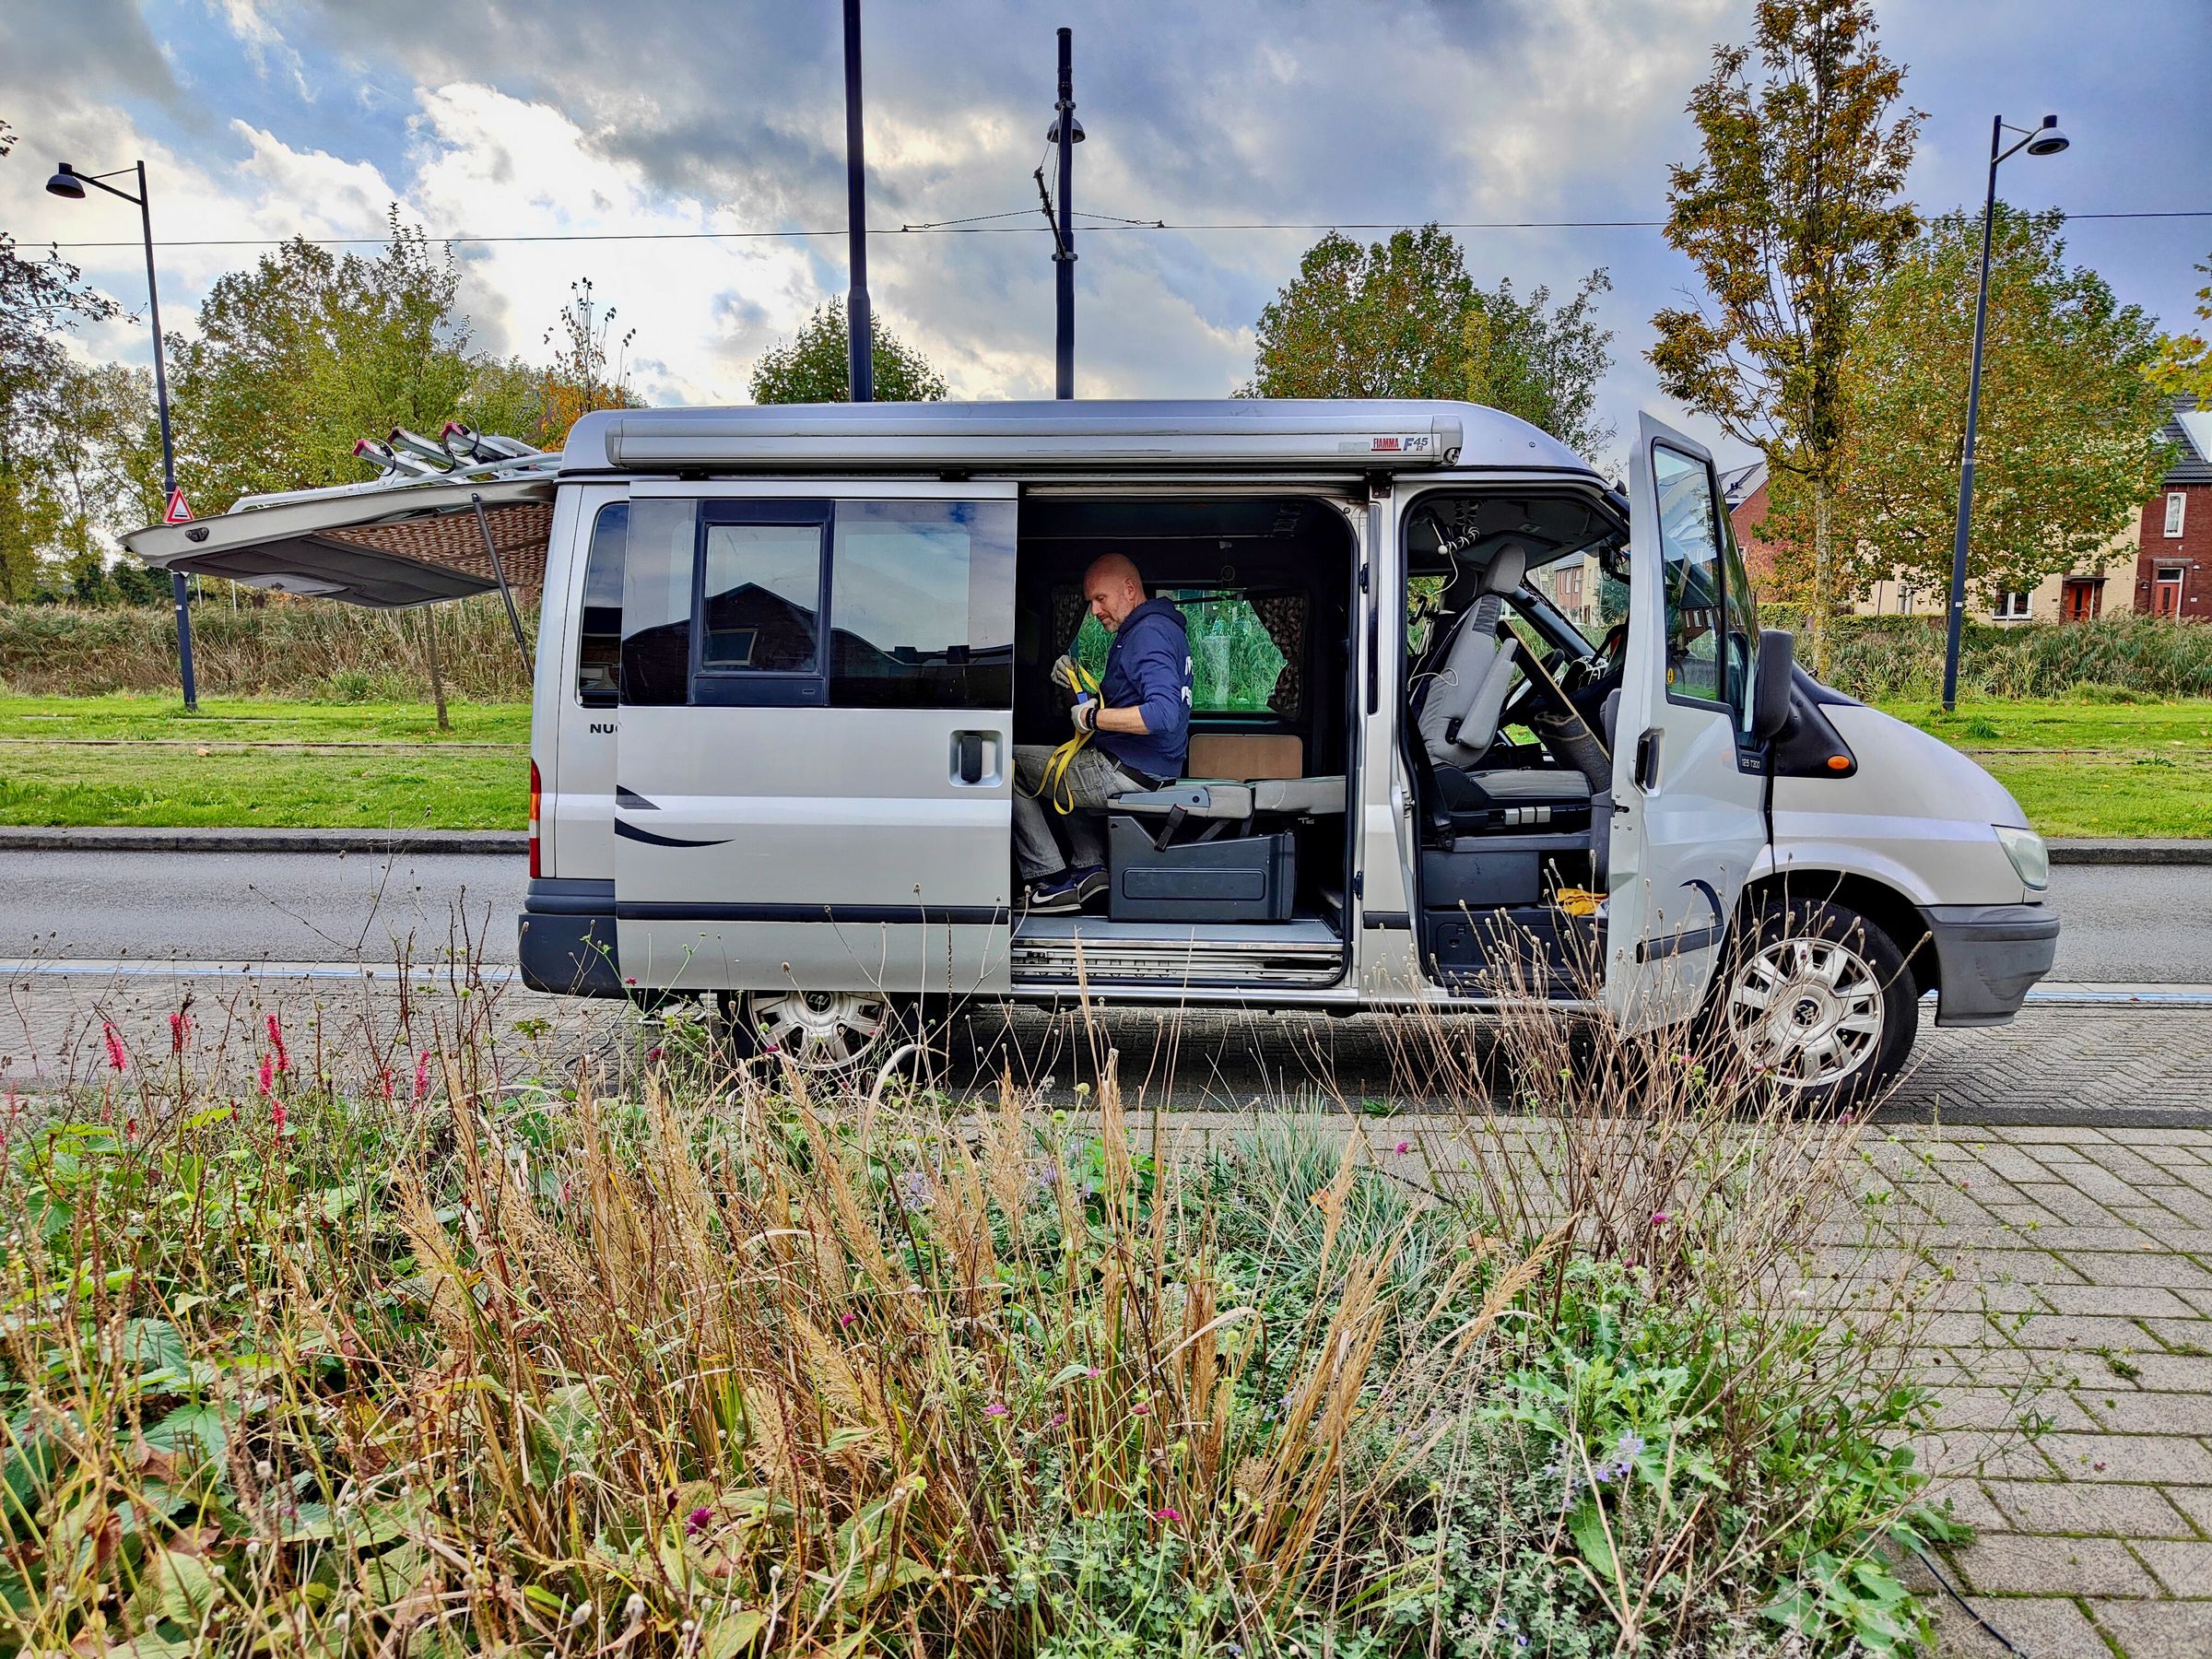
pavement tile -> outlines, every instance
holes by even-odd
[[[2096,1143],[2083,1147],[2088,1160],[2132,1188],[2171,1179],[2164,1175],[2160,1165],[2133,1147],[2107,1143]]]
[[[2212,1486],[2212,1453],[2192,1440],[2164,1435],[2090,1434],[2063,1431],[2041,1436],[2036,1445],[2064,1478],[2094,1481],[2168,1482]]]
[[[2192,1524],[2156,1487],[2062,1480],[2004,1480],[1985,1483],[1986,1494],[2018,1532],[2045,1535],[2098,1535],[2136,1538],[2193,1537]]]
[[[2212,1273],[2185,1257],[2159,1251],[2079,1253],[2064,1258],[2067,1266],[2090,1284],[2104,1286],[2155,1286],[2171,1289],[2212,1289]]]
[[[2056,1596],[1969,1596],[1975,1611],[2017,1647],[2041,1659],[2112,1659],[2111,1648],[2075,1600]],[[2013,1659],[2013,1653],[1947,1597],[1937,1617],[1938,1653],[1945,1659]]]
[[[2023,1185],[2018,1189],[2036,1204],[2069,1225],[2100,1225],[2110,1221],[2110,1213],[2103,1203],[2065,1182],[2046,1180]]]
[[[2212,1289],[2191,1287],[2176,1290],[2178,1294],[2203,1316],[2212,1316]]]
[[[2107,1430],[2114,1432],[2197,1436],[2212,1434],[2212,1395],[2198,1394],[2133,1392],[2119,1394],[2099,1394],[2095,1384],[2082,1389],[2081,1395]]]
[[[1973,1147],[1974,1159],[1996,1175],[2017,1185],[2029,1182],[2047,1182],[2052,1179],[2048,1168],[2029,1152],[2015,1146],[2003,1143],[1983,1143]]]
[[[2041,1449],[2055,1439],[2074,1441],[2103,1440],[2112,1437],[2076,1433],[2045,1435],[2032,1441],[2024,1433],[1961,1429],[1933,1431],[1914,1436],[1911,1442],[1922,1467],[1936,1477],[1978,1476],[1983,1478],[2047,1478],[2056,1461]],[[2212,1473],[2206,1474],[2206,1484],[2212,1484]]]
[[[1959,1430],[2007,1430],[2023,1429],[2031,1418],[2048,1418],[2047,1428],[2093,1432],[2112,1429],[2112,1424],[2101,1420],[2067,1394],[2050,1388],[2029,1391],[1986,1388],[1971,1388],[1939,1394],[1936,1403],[1937,1425],[1946,1431]],[[2183,1396],[2148,1396],[2160,1399]]]
[[[2166,1498],[2188,1517],[2201,1534],[2212,1537],[2212,1488],[2187,1486],[2170,1486],[2161,1488]]]
[[[2187,1357],[2163,1354],[2154,1349],[2129,1356],[2137,1371],[2134,1383],[2136,1388],[2147,1391],[2184,1392],[2212,1391],[2212,1357]]]
[[[2126,1316],[2055,1313],[2030,1315],[2016,1331],[2006,1331],[2017,1345],[2025,1348],[2092,1350],[2101,1347],[2124,1349],[2147,1346],[2144,1325]],[[1938,1318],[1966,1317],[1947,1315]]]
[[[2212,1151],[2212,1130],[2192,1127],[2147,1126],[2124,1128],[2111,1137],[2114,1142],[2137,1148],[2157,1147],[2196,1148]],[[2107,1138],[2100,1130],[2096,1135],[2100,1141]]]
[[[2212,1659],[2212,1603],[2183,1602],[2117,1602],[2091,1601],[2088,1605],[2098,1626],[2127,1659]]]
[[[2137,1184],[2117,1175],[2092,1159],[2082,1163],[2065,1166],[2063,1172],[2064,1180],[2081,1193],[2116,1212],[2124,1206],[2139,1204]]]
[[[2192,1320],[2184,1320],[2152,1317],[2143,1323],[2147,1332],[2172,1351],[2183,1353],[2212,1354],[2212,1322],[2201,1317]]]
[[[1986,1132],[1991,1137],[2026,1145],[2060,1144],[2069,1147],[2080,1147],[2110,1139],[2104,1132],[2094,1127],[2042,1124],[1992,1125]],[[2133,1138],[2133,1132],[2122,1131],[2123,1137]]]
[[[2169,1592],[2177,1596],[2191,1598],[2212,1598],[2212,1541],[2138,1540],[2135,1546],[2137,1555],[2146,1562]]]
[[[2195,1226],[2212,1225],[2212,1197],[2188,1184],[2173,1183],[2170,1184],[2146,1184],[2138,1190],[2143,1197],[2153,1200]]]
[[[2009,1516],[1996,1506],[1980,1483],[1969,1478],[1936,1481],[1925,1490],[1926,1500],[1940,1507],[1947,1504],[1952,1518],[1981,1532],[2008,1532],[2016,1529]]]
[[[1986,1594],[2030,1594],[2063,1587],[2075,1593],[2113,1596],[2157,1595],[2159,1586],[2119,1539],[2046,1537],[2014,1535],[1987,1535],[1953,1555],[1953,1562],[1974,1590]]]
[[[2193,1317],[2196,1311],[2170,1289],[2153,1286],[2110,1284],[2097,1284],[2083,1286],[2058,1285],[2039,1287],[2039,1293],[2053,1313],[2121,1316],[2130,1319],[2144,1317]]]

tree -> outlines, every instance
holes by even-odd
[[[1695,264],[1712,300],[1709,308],[1662,310],[1653,320],[1660,339],[1650,354],[1665,392],[1766,453],[1772,475],[1804,480],[1811,518],[1811,658],[1825,668],[1827,612],[1835,600],[1833,502],[1840,455],[1849,436],[1842,372],[1863,297],[1891,271],[1919,229],[1913,207],[1900,196],[1924,113],[1892,114],[1902,93],[1903,69],[1881,56],[1870,0],[1759,0],[1754,46],[1716,47],[1711,76],[1693,91],[1687,107],[1701,135],[1700,159],[1671,170],[1667,240]],[[1747,71],[1755,50],[1766,78],[1755,88]]]
[[[2159,358],[2151,371],[2154,382],[2167,394],[2193,399],[2198,406],[2212,406],[2212,345],[2206,336],[2212,334],[2212,284],[2197,289],[2195,313],[2201,328],[2194,333],[2161,337],[2159,343]],[[2212,277],[2212,259],[2194,268]]]
[[[551,363],[539,376],[537,439],[541,448],[553,449],[564,443],[569,430],[583,414],[600,409],[641,406],[628,383],[627,349],[636,335],[632,328],[608,349],[617,312],[612,306],[598,312],[589,277],[571,283],[572,299],[543,338],[554,349]]]
[[[39,580],[41,561],[63,529],[66,509],[48,460],[57,429],[67,424],[71,406],[66,388],[72,368],[63,335],[80,320],[100,320],[118,314],[119,306],[84,283],[79,270],[54,256],[35,261],[18,255],[14,239],[0,230],[0,599],[29,598]],[[0,121],[0,159],[6,157],[17,142],[13,130]]]
[[[2165,419],[2166,401],[2147,372],[2159,353],[2153,323],[2138,306],[2122,306],[2093,269],[2065,266],[2062,212],[2018,213],[1999,204],[1994,216],[1969,581],[1983,594],[2025,590],[2103,551],[2121,524],[2152,491],[2164,462],[2157,433]],[[1962,212],[1933,220],[1899,265],[1868,298],[1845,363],[1832,517],[1837,594],[1862,594],[1899,571],[1925,592],[1948,588],[1981,241],[1980,216]],[[1777,491],[1769,534],[1802,545],[1810,527],[1809,490],[1801,477]]]
[[[1433,224],[1366,246],[1333,230],[1302,255],[1298,275],[1264,310],[1258,323],[1254,378],[1240,394],[1268,397],[1465,397],[1530,420],[1584,454],[1605,446],[1613,434],[1592,419],[1596,386],[1610,365],[1610,333],[1595,326],[1594,298],[1611,288],[1603,267],[1589,273],[1570,299],[1550,311],[1547,287],[1519,299],[1509,277],[1487,291],[1472,278],[1457,240]]]
[[[352,445],[399,425],[436,435],[449,418],[465,418],[465,398],[475,373],[468,321],[454,308],[459,278],[450,254],[433,255],[425,234],[399,224],[395,206],[390,216],[390,239],[381,254],[338,256],[303,239],[294,239],[248,270],[218,277],[201,307],[197,337],[171,336],[171,403],[182,480],[203,512],[222,510],[244,494],[357,481],[362,474]]]
[[[793,339],[763,353],[751,376],[750,392],[755,404],[830,403],[850,401],[850,355],[845,304],[834,298],[817,309]],[[948,393],[945,380],[919,351],[905,345],[892,334],[878,313],[872,316],[870,353],[876,400],[883,402],[941,401]]]

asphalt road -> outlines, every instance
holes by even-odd
[[[514,921],[527,877],[521,858],[455,854],[412,856],[101,853],[0,853],[0,962],[56,958],[165,959],[230,963],[390,961],[403,945],[418,959],[431,959],[466,936],[478,941],[487,962],[512,963],[516,950]],[[2065,920],[2053,982],[2212,984],[2212,866],[2069,866],[2053,871],[2053,895]]]

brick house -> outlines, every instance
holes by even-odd
[[[2160,436],[2178,452],[2158,491],[2141,511],[2135,573],[2134,608],[2144,613],[2212,621],[2212,411],[2177,407]]]

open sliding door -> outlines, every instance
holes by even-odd
[[[1629,632],[1615,747],[1606,983],[1607,1004],[1630,1030],[1649,1029],[1695,1014],[1719,959],[1745,879],[1768,838],[1763,750],[1751,733],[1750,708],[1757,635],[1747,582],[1730,534],[1711,456],[1701,445],[1643,415],[1630,473],[1632,554]]]
[[[616,832],[616,899],[621,973],[640,987],[782,994],[803,1015],[808,997],[923,992],[958,995],[1006,987],[1011,886],[1011,710],[1016,501],[1012,484],[878,483],[641,484],[633,488],[625,579]]]

